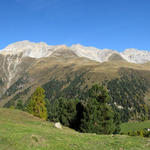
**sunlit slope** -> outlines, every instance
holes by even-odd
[[[82,85],[76,85],[81,87],[82,90],[87,84],[90,88],[92,84],[97,83],[105,82],[107,80],[109,81],[115,78],[119,78],[120,76],[119,72],[121,68],[125,68],[128,70],[130,69],[137,70],[143,74],[143,77],[148,79],[149,81],[150,69],[150,64],[146,64],[142,65],[138,64],[130,63],[122,61],[114,61],[101,63],[84,58],[73,57],[73,58],[67,57],[69,58],[57,57],[49,57],[47,58],[43,58],[32,61],[32,63],[28,64],[24,63],[20,64],[20,68],[27,68],[22,70],[16,75],[16,79],[13,79],[14,83],[7,89],[5,93],[0,100],[0,106],[2,106],[8,102],[10,100],[18,93],[20,94],[18,95],[23,95],[22,99],[26,100],[33,92],[37,86],[41,86],[46,83],[52,80],[57,80],[60,82],[65,82],[62,89],[66,88],[76,77],[81,76],[80,80],[84,82]],[[3,85],[0,85],[1,89],[5,89]],[[27,92],[26,91],[24,95],[24,90],[25,90],[28,89]],[[25,95],[26,97],[23,96]]]
[[[150,145],[149,143],[150,139],[146,138],[137,137],[133,137],[117,135],[104,135],[88,134],[84,134],[76,132],[68,128],[64,127],[62,128],[64,129],[57,129],[55,128],[53,123],[48,122],[40,120],[41,119],[36,118],[29,114],[18,110],[4,109],[0,109],[0,149],[3,150],[59,150],[105,150],[103,149],[108,150],[113,149],[117,150],[124,149],[129,150],[131,149],[138,150],[142,149],[147,150],[149,149]]]
[[[126,133],[134,131],[138,131],[142,130],[146,128],[150,128],[150,120],[146,120],[148,121],[140,122],[133,122],[123,123],[121,126],[121,132]]]

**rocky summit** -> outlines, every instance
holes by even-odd
[[[27,41],[20,41],[22,42],[18,42],[11,44],[2,50],[0,52],[1,55],[8,56],[8,55],[12,56],[16,55],[22,57],[28,57],[37,58],[48,57],[52,55],[54,54],[52,53],[59,51],[61,48],[61,50],[65,50],[67,49],[75,54],[79,57],[83,57],[100,62],[103,62],[108,61],[111,56],[115,54],[119,55],[123,59],[128,62],[139,64],[142,64],[150,61],[150,52],[145,50],[139,50],[132,48],[127,49],[120,53],[114,50],[108,49],[99,49],[92,47],[85,47],[79,44],[72,45],[71,47],[67,47],[66,45],[50,46],[43,42],[37,43],[35,43]]]

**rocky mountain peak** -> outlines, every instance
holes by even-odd
[[[149,52],[145,50],[139,50],[132,48],[128,48],[130,49],[127,49],[123,52],[121,54],[128,62],[137,63],[139,64],[149,62],[150,60],[150,52]]]
[[[117,59],[118,62],[118,58],[122,58],[122,59],[132,63],[137,63],[137,64],[149,62],[150,60],[150,52],[143,50],[138,50],[133,48],[127,49],[123,52],[118,52],[114,50],[108,49],[98,49],[94,47],[86,47],[79,44],[75,44],[70,47],[68,47],[65,45],[50,46],[43,42],[37,43],[32,42],[28,41],[20,41],[22,42],[18,42],[8,45],[7,47],[0,51],[0,54],[5,55],[15,55],[25,57],[40,58],[45,57],[49,57],[55,54],[55,56],[58,56],[57,53],[59,53],[59,56],[60,58],[62,51],[60,50],[67,50],[67,55],[68,58],[70,53],[72,58],[73,55],[71,54],[75,54],[74,56],[83,57],[96,61],[101,62],[103,62],[111,60],[112,58],[111,56],[113,55],[113,62],[116,57]],[[66,55],[62,55],[62,57],[66,56]],[[116,55],[114,55],[114,54],[117,54],[117,58]]]

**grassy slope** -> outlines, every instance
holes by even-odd
[[[103,135],[87,134],[83,134],[79,133],[67,128],[65,128],[64,126],[62,130],[54,128],[54,124],[49,122],[43,121],[39,119],[34,117],[31,115],[24,112],[22,112],[18,110],[4,109],[0,109],[0,150],[108,150],[112,149],[115,150],[121,150],[126,149],[124,150],[131,149],[135,150],[137,149],[142,150],[140,149],[148,150],[150,146],[150,139],[146,138],[137,137],[133,137],[117,135],[114,136],[110,135]]]
[[[133,122],[123,123],[121,126],[121,132],[126,133],[128,133],[130,131],[134,131],[141,130],[145,128],[150,128],[150,120],[142,122]]]

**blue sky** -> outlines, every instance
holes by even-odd
[[[69,46],[73,44],[79,43],[85,46],[93,46],[99,48],[107,48],[116,50],[121,51],[127,48],[133,48],[150,50],[150,0],[0,0],[0,49],[4,48],[9,44],[17,41],[28,40],[35,42],[43,41],[50,45],[56,45],[65,44]]]

